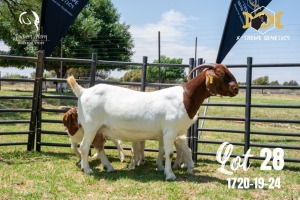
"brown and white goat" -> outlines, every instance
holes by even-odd
[[[81,158],[81,153],[79,152],[77,147],[79,143],[81,143],[84,136],[84,132],[80,125],[78,123],[78,118],[77,107],[75,107],[70,109],[64,114],[63,121],[64,126],[70,138],[71,147],[72,149],[79,159],[78,164],[80,164]],[[110,164],[104,152],[104,147],[105,139],[102,133],[98,131],[91,145],[95,148],[96,152],[92,158],[93,159],[95,159],[100,158],[101,162],[103,165],[105,170],[109,172],[114,170],[112,166]],[[124,160],[124,153],[123,149],[119,140],[113,140],[114,143],[118,149],[121,162],[125,161]]]
[[[166,156],[165,167],[166,180],[174,180],[176,177],[173,172],[171,166],[171,161],[173,154],[173,145],[175,140],[182,150],[188,168],[188,172],[193,172],[194,165],[192,159],[191,153],[185,140],[175,138],[181,138],[189,127],[197,118],[196,114],[205,98],[218,95],[232,97],[238,94],[238,85],[235,78],[231,73],[226,66],[219,64],[213,65],[203,65],[197,68],[206,68],[197,76],[182,86],[176,86],[152,92],[139,92],[124,88],[105,84],[99,84],[87,89],[80,87],[72,75],[67,80],[78,99],[78,111],[79,121],[85,133],[81,146],[82,159],[81,166],[86,174],[92,173],[88,161],[88,153],[92,142],[98,130],[99,130],[106,136],[124,141],[138,141],[152,139],[163,138],[163,144]]]

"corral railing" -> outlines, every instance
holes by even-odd
[[[0,124],[14,123],[29,123],[29,131],[18,131],[10,132],[1,130],[0,135],[13,134],[28,134],[28,138],[27,142],[21,142],[1,143],[0,146],[7,145],[22,144],[27,145],[27,150],[33,150],[35,145],[36,150],[41,151],[42,146],[54,146],[69,147],[70,145],[66,140],[56,141],[51,140],[50,136],[55,135],[67,136],[62,127],[62,116],[70,106],[76,106],[76,98],[72,93],[61,95],[43,92],[42,88],[43,82],[50,81],[54,81],[60,83],[66,82],[66,79],[55,79],[43,78],[43,72],[44,64],[48,62],[69,62],[90,65],[90,80],[78,80],[79,83],[85,84],[90,87],[98,83],[105,83],[118,85],[138,87],[140,91],[146,91],[146,87],[169,87],[177,84],[169,84],[147,83],[147,68],[153,66],[159,66],[182,67],[192,69],[195,65],[194,59],[191,59],[188,65],[149,64],[146,57],[143,58],[143,62],[139,63],[109,61],[97,60],[96,54],[93,54],[91,59],[78,59],[43,57],[43,53],[39,51],[38,58],[32,58],[9,56],[0,56],[1,59],[29,60],[37,63],[36,74],[36,78],[25,81],[34,82],[34,90],[31,97],[21,97],[20,99],[27,99],[32,101],[32,105],[31,109],[1,109],[2,112],[30,112],[30,120],[1,120]],[[278,147],[286,149],[300,150],[300,146],[293,146],[277,144],[263,144],[251,142],[251,135],[266,135],[282,137],[300,137],[300,133],[290,132],[278,132],[256,131],[251,130],[251,123],[255,122],[264,123],[287,123],[300,124],[300,119],[280,119],[258,118],[252,117],[250,109],[255,108],[294,109],[300,109],[299,103],[293,105],[263,104],[258,104],[252,103],[252,91],[258,89],[268,89],[272,90],[285,89],[300,90],[299,86],[256,86],[251,84],[252,80],[252,69],[262,67],[300,67],[300,64],[288,64],[252,65],[252,58],[248,58],[247,65],[229,65],[228,68],[245,68],[247,71],[246,76],[246,85],[240,87],[245,93],[245,102],[241,103],[220,103],[208,102],[203,104],[202,107],[234,107],[244,109],[243,116],[237,117],[199,115],[197,122],[188,130],[188,142],[191,147],[194,161],[198,161],[198,155],[215,156],[217,151],[208,152],[199,150],[199,145],[212,144],[219,145],[225,141],[235,145],[243,147],[243,153],[238,154],[242,157],[245,152],[250,148],[255,147],[263,147],[274,148]],[[107,66],[111,65],[138,66],[142,68],[142,79],[140,83],[117,82],[96,81],[95,77],[96,65],[102,65]],[[227,129],[215,127],[207,128],[199,126],[200,120],[208,121],[212,120],[225,122],[232,121],[244,123],[244,127],[239,129]],[[218,140],[206,139],[203,135],[204,132],[211,132],[218,133],[218,132],[243,135],[243,141],[238,141]],[[43,106],[43,102],[56,101],[58,105],[65,105],[67,107],[55,108]],[[286,161],[295,162],[300,162],[300,158],[285,158]],[[0,96],[0,99],[18,98],[19,97]],[[264,159],[263,157],[255,156],[254,159]],[[202,64],[202,59],[198,59],[198,64]],[[150,151],[157,151],[157,149],[147,149]],[[106,148],[116,148],[111,146],[106,146]],[[60,116],[58,120],[57,116]]]
[[[280,142],[276,142],[276,144],[269,144],[265,143],[251,142],[251,136],[257,135],[264,136],[273,136],[268,140],[274,139],[274,137],[283,138],[282,140],[286,140],[286,138],[300,138],[300,131],[293,132],[289,132],[289,130],[277,132],[273,131],[264,131],[252,130],[253,123],[272,123],[281,124],[283,123],[300,125],[300,118],[293,119],[261,118],[253,117],[251,113],[252,108],[258,108],[262,109],[266,108],[281,109],[298,109],[300,114],[300,100],[295,104],[276,104],[252,103],[252,94],[254,90],[277,90],[281,89],[288,90],[296,90],[300,91],[300,86],[281,86],[259,85],[252,85],[252,70],[255,68],[271,68],[282,67],[289,68],[300,67],[300,64],[261,64],[253,65],[251,56],[247,60],[247,65],[227,65],[228,68],[246,68],[246,85],[240,87],[240,89],[245,90],[245,103],[221,103],[207,102],[203,104],[206,108],[219,107],[223,107],[244,108],[244,117],[229,117],[225,115],[221,116],[206,116],[207,110],[205,111],[203,115],[199,115],[197,122],[193,126],[193,133],[191,146],[193,150],[193,158],[196,162],[199,155],[212,156],[216,156],[216,151],[221,144],[226,141],[234,145],[243,147],[243,153],[231,155],[236,156],[245,157],[243,156],[249,149],[256,148],[281,148],[285,150],[300,150],[300,145],[292,145],[294,146],[280,144]],[[235,122],[239,122],[244,123],[244,127],[241,129],[227,129],[214,127],[210,128],[201,127],[203,120],[222,121],[222,123]],[[237,134],[244,135],[244,139],[241,141],[229,141],[225,137],[224,140],[208,140],[201,134],[204,132],[212,132],[216,133],[218,132],[235,135]],[[208,144],[212,144],[216,145],[213,152],[201,151],[197,150],[199,144],[203,145]],[[286,157],[284,158],[286,162],[300,162],[300,156],[296,158],[290,158]],[[265,157],[258,156],[254,156],[253,159],[265,159]],[[295,142],[300,141],[296,139]],[[222,114],[220,111],[218,114]],[[299,154],[293,154],[298,156]],[[197,62],[201,62],[201,60]]]
[[[93,54],[91,59],[75,59],[46,57],[44,60],[45,64],[49,61],[54,62],[52,61],[58,62],[63,61],[64,63],[68,62],[75,63],[73,62],[80,63],[90,64],[90,80],[78,80],[79,83],[92,87],[94,85],[100,83],[106,83],[116,85],[138,88],[139,91],[146,91],[146,87],[168,87],[173,86],[178,84],[170,84],[148,83],[146,75],[148,66],[180,67],[187,68],[191,68],[193,60],[191,58],[190,65],[178,64],[155,64],[149,63],[146,56],[143,57],[143,62],[139,63],[125,62],[110,61],[98,60],[96,54]],[[56,124],[62,128],[62,116],[59,120],[55,119],[44,118],[43,115],[45,113],[65,113],[68,109],[62,109],[44,108],[41,102],[48,99],[57,100],[69,100],[73,101],[73,106],[77,106],[77,99],[72,93],[68,95],[53,95],[45,94],[41,91],[38,99],[40,99],[38,108],[37,127],[36,151],[41,151],[42,146],[52,146],[69,147],[70,145],[69,143],[55,142],[52,140],[47,141],[46,139],[42,139],[42,136],[49,135],[47,136],[56,135],[66,135],[66,132],[62,131],[52,130],[46,130],[48,129],[42,126],[45,124]],[[106,81],[102,80],[100,81],[95,79],[97,65],[107,66],[111,65],[128,66],[134,66],[141,67],[142,74],[140,83],[136,82],[118,82]],[[53,79],[43,78],[42,81],[47,81],[66,82],[66,79]],[[116,146],[107,146],[106,144],[105,149],[116,149]],[[159,151],[156,149],[144,149],[147,151]],[[192,132],[189,129],[189,135],[191,136]],[[125,147],[128,151],[131,148]]]

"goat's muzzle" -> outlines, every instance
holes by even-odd
[[[239,87],[237,83],[234,81],[233,81],[229,83],[228,96],[232,97],[237,95],[239,91]]]

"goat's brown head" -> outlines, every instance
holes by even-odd
[[[206,81],[206,87],[209,92],[212,96],[220,95],[221,96],[227,96],[232,97],[237,95],[239,91],[239,87],[235,78],[232,74],[228,69],[227,67],[221,64],[215,64],[211,65],[200,65],[192,70],[191,73],[198,69],[202,69],[202,73],[205,73]]]
[[[63,121],[64,126],[68,129],[69,134],[72,136],[74,136],[76,132],[77,132],[79,128],[78,119],[77,108],[75,107],[76,108],[72,108],[64,114]]]

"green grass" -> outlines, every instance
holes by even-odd
[[[215,157],[209,156],[199,156],[195,168],[195,172],[192,176],[182,169],[174,170],[178,181],[172,182],[165,181],[163,172],[156,171],[155,161],[157,153],[146,152],[146,164],[130,171],[127,167],[130,160],[131,151],[126,151],[126,163],[120,163],[116,150],[106,150],[107,155],[116,171],[112,173],[107,173],[103,170],[99,160],[89,162],[94,173],[88,176],[83,174],[79,167],[74,164],[78,160],[70,148],[42,146],[42,152],[26,152],[26,146],[0,146],[0,199],[298,199],[300,195],[300,163],[285,163],[284,169],[280,171],[273,170],[269,171],[260,170],[261,161],[251,160],[251,166],[249,171],[238,170],[234,173],[234,177],[248,177],[253,183],[254,177],[261,177],[265,179],[280,177],[281,183],[281,189],[269,189],[265,187],[261,189],[227,189],[227,178],[231,177],[216,171],[220,166]],[[261,118],[300,119],[299,109],[253,109],[252,117]],[[253,94],[253,103],[270,104],[299,104],[299,96],[293,95],[269,95]],[[292,137],[251,135],[251,142],[255,143],[300,146],[300,138]],[[274,132],[285,132],[300,133],[300,124],[252,123],[251,130],[258,130]],[[200,139],[211,140],[244,142],[244,134],[220,133],[207,131],[200,134]],[[220,107],[209,107],[207,116],[219,116],[244,117],[244,108]],[[244,130],[244,122],[205,120],[205,127]],[[57,108],[62,105],[76,106],[76,101],[48,99],[43,99],[43,108]],[[0,100],[1,108],[26,108],[31,106],[31,100],[20,101],[16,100],[12,103],[6,100]],[[211,102],[245,103],[245,99],[243,93],[233,98],[225,98],[212,97]],[[11,119],[30,119],[30,113],[0,113],[0,120]],[[0,131],[28,131],[29,124],[7,125],[0,124]],[[68,143],[68,136],[42,135],[42,142]],[[0,142],[27,141],[27,135],[0,135]],[[220,145],[208,144],[199,144],[199,151],[216,152]],[[43,123],[42,130],[52,130],[63,131],[62,124]],[[63,114],[43,112],[43,119],[62,119]],[[0,95],[33,95],[29,92],[14,91],[0,91]],[[285,157],[299,158],[299,150],[285,150]],[[157,141],[147,141],[146,145],[150,148],[158,148]],[[233,154],[243,153],[243,147],[234,146]],[[251,148],[251,153],[259,156],[260,148]],[[124,146],[130,146],[130,143],[124,143]],[[113,145],[109,140],[106,145]],[[51,91],[48,95],[55,95]],[[228,163],[225,168],[230,168]],[[200,113],[204,112],[202,107]]]

